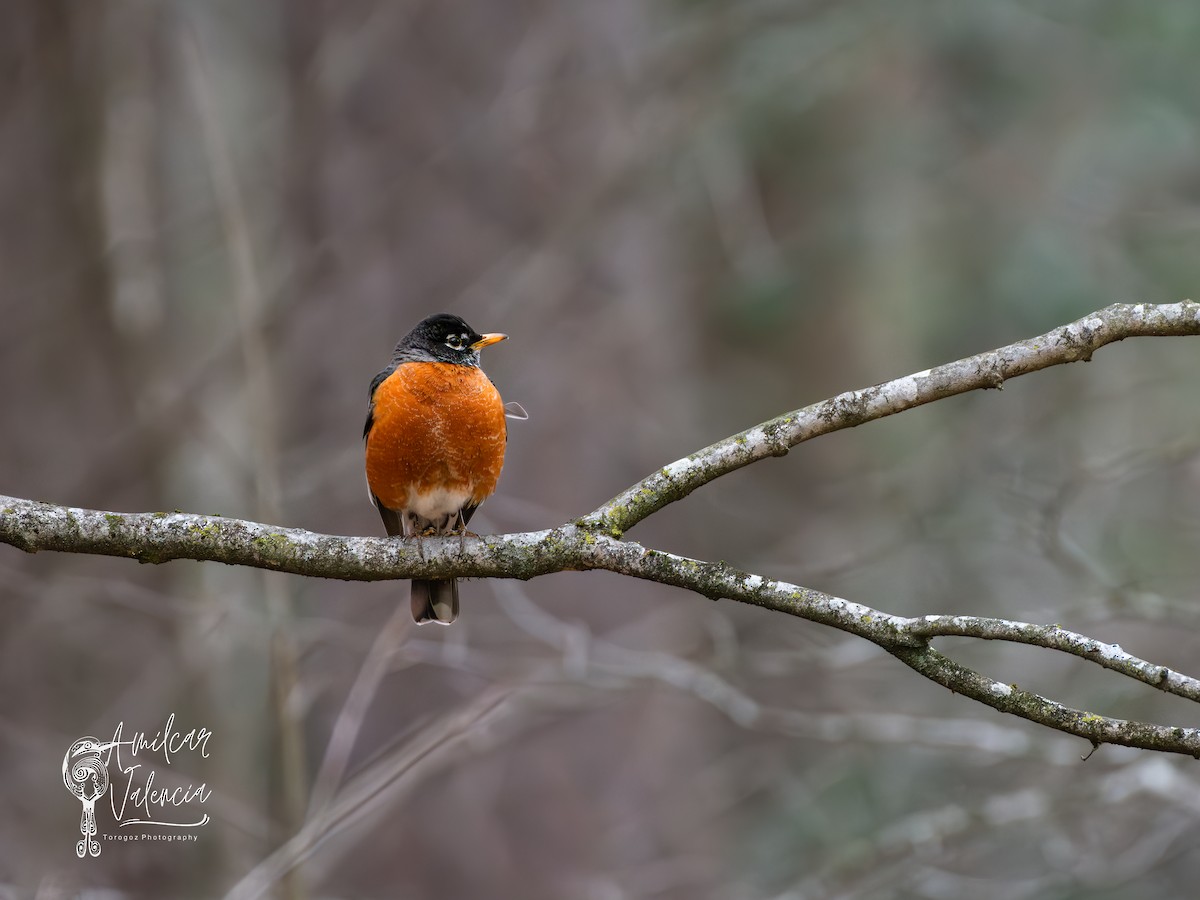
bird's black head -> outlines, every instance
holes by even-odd
[[[479,351],[486,346],[506,339],[506,335],[497,333],[481,334],[473,330],[467,323],[457,316],[443,313],[428,317],[416,325],[396,346],[395,357],[396,362],[417,361],[432,361],[474,366],[479,366]]]

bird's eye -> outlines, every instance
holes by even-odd
[[[445,342],[448,347],[454,350],[462,350],[466,345],[466,335],[452,335],[447,338]]]

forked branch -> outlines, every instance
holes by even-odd
[[[126,557],[153,563],[187,559],[257,567],[301,575],[363,581],[437,576],[531,578],[560,571],[601,569],[687,589],[712,599],[731,599],[828,625],[871,641],[929,679],[991,707],[1088,740],[1200,756],[1200,729],[1126,721],[1077,710],[966,668],[934,649],[929,641],[946,635],[1012,641],[1069,653],[1182,698],[1200,702],[1200,681],[1135,657],[1117,647],[1053,626],[965,616],[899,617],[814,590],[742,572],[721,563],[699,561],[655,550],[624,539],[623,534],[647,516],[727,473],[769,456],[779,456],[805,440],[975,389],[1000,387],[1006,380],[1054,365],[1088,359],[1101,346],[1133,336],[1200,335],[1200,303],[1115,305],[1037,337],[868,388],[848,392],[751,428],[660,469],[581,519],[544,531],[466,539],[426,538],[422,553],[404,541],[387,538],[333,536],[222,517],[179,513],[115,513],[66,507],[0,495],[0,541],[29,552],[48,550]]]

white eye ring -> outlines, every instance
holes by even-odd
[[[454,335],[448,337],[445,342],[448,347],[454,350],[462,350],[466,344],[467,335]]]

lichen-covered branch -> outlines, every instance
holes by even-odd
[[[1001,630],[989,625],[975,635],[969,627],[930,634],[932,623],[954,619],[966,623],[970,617],[897,617],[854,602],[809,589],[734,570],[723,563],[700,562],[641,547],[635,543],[604,537],[592,544],[594,556],[606,564],[594,566],[688,589],[714,599],[729,598],[818,622],[870,640],[924,676],[954,691],[991,707],[1088,740],[1094,745],[1107,743],[1200,756],[1200,730],[1115,719],[1068,707],[1010,684],[1003,683],[956,663],[929,645],[929,639],[942,633],[997,639]],[[1046,626],[1007,621],[1011,634],[1023,634],[1025,643],[1070,652],[1174,694],[1196,700],[1200,681],[1129,655],[1109,645]],[[1094,653],[1081,652],[1065,635],[1100,648]],[[1142,677],[1145,671],[1154,671],[1155,678]],[[1002,620],[978,620],[989,624]],[[1039,641],[1038,630],[1047,637]],[[618,555],[615,568],[611,556]]]
[[[957,636],[1022,643],[1060,651],[1086,659],[1098,665],[1173,694],[1200,703],[1200,680],[1182,675],[1167,668],[1144,661],[1125,652],[1119,645],[1106,643],[1063,629],[1058,624],[1036,625],[994,618],[967,616],[927,616],[914,619],[905,627],[906,632],[914,637],[926,639],[942,636]]]
[[[444,575],[529,578],[558,571],[601,569],[688,589],[711,599],[733,599],[833,627],[873,642],[929,679],[986,705],[1089,740],[1200,756],[1200,730],[1124,721],[1073,709],[962,667],[928,645],[931,638],[948,635],[1012,640],[1071,653],[1183,697],[1200,700],[1200,681],[1138,659],[1110,645],[1050,626],[967,617],[900,617],[818,591],[741,572],[725,564],[693,560],[569,524],[547,531],[471,538],[427,538],[422,545],[391,538],[333,536],[216,516],[101,512],[0,496],[0,541],[28,551],[52,550],[126,557],[157,563],[178,559],[215,561],[311,576],[363,581]]]
[[[870,387],[851,391],[783,415],[725,439],[661,469],[620,493],[580,521],[618,536],[658,510],[723,475],[767,457],[785,455],[793,446],[821,435],[862,424],[938,400],[977,389],[1000,388],[1006,380],[1059,364],[1090,360],[1095,351],[1108,344],[1138,336],[1190,336],[1200,334],[1200,304],[1190,301],[1171,304],[1116,304],[1039,336]]]
[[[336,536],[213,515],[181,513],[117,513],[66,507],[0,495],[0,541],[32,553],[44,550],[126,557],[150,564],[185,559],[253,567],[301,575],[359,581],[371,581],[455,574],[472,577],[515,577],[525,579],[573,567],[565,552],[565,536],[576,527],[482,539],[470,537],[460,543],[459,538],[426,538],[419,543],[392,538]]]
[[[998,682],[955,662],[931,647],[911,648],[901,646],[884,648],[916,671],[956,693],[969,697],[1002,712],[1009,713],[1052,728],[1084,738],[1096,746],[1107,743],[1153,750],[1182,753],[1200,759],[1200,729],[1139,722],[1112,718],[1068,707],[1034,693],[1023,690],[1017,685]]]
[[[1074,655],[1172,694],[1200,702],[1200,680],[1134,657],[1120,648],[1057,627],[968,616],[899,617],[814,590],[741,572],[723,563],[699,561],[641,546],[621,537],[633,524],[713,479],[764,457],[782,454],[803,440],[976,388],[998,387],[1007,379],[1055,364],[1088,358],[1100,346],[1135,335],[1200,335],[1200,304],[1189,302],[1159,306],[1118,304],[1042,336],[864,390],[850,392],[772,420],[665,467],[580,520],[545,531],[469,538],[426,538],[420,543],[393,538],[335,536],[212,515],[104,512],[0,496],[0,541],[31,553],[46,550],[126,557],[152,564],[181,559],[220,562],[317,577],[366,581],[437,576],[531,578],[560,571],[601,569],[683,588],[715,600],[726,598],[824,624],[871,641],[925,677],[988,706],[1088,740],[1200,756],[1200,729],[1126,721],[1077,710],[962,666],[930,646],[937,637],[962,636],[1018,642]]]

